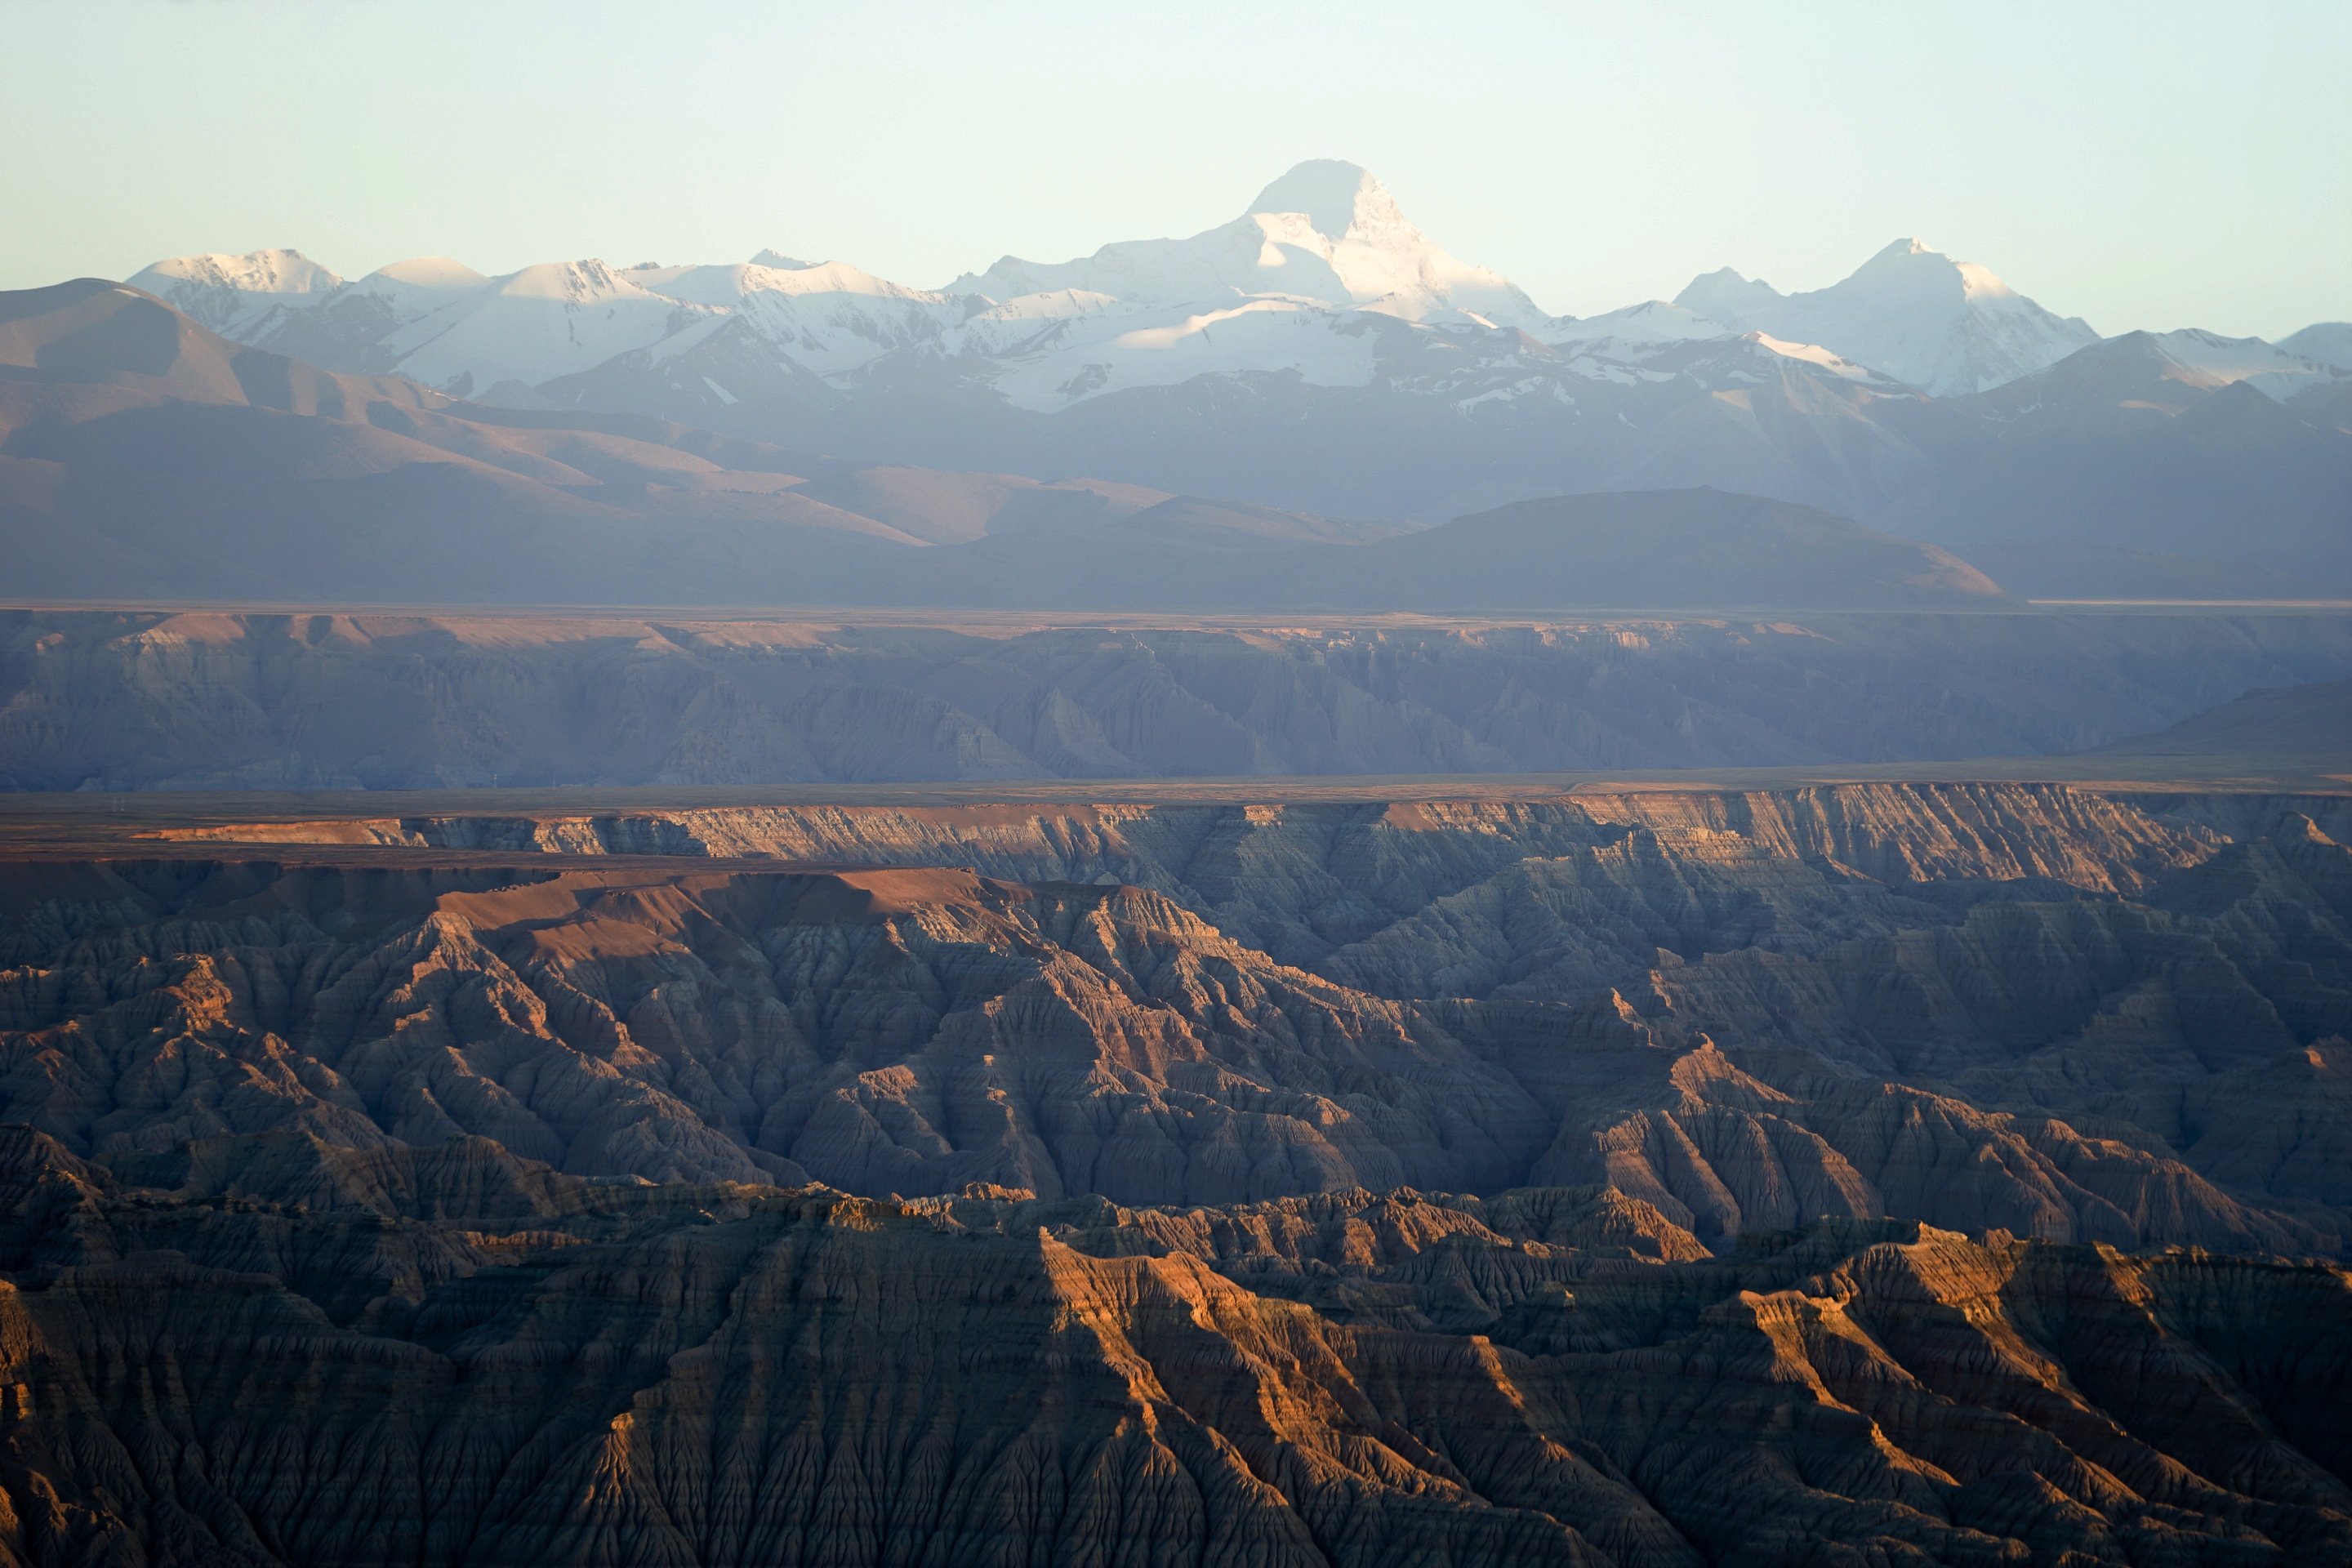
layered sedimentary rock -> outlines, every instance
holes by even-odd
[[[108,1166],[23,1129],[0,1135],[8,1279],[0,1284],[0,1560],[29,1563],[880,1563],[1494,1564],[2342,1563],[2352,1560],[2352,1488],[2347,1488],[2352,1282],[2339,1267],[1959,1236],[1908,1222],[1823,1222],[1711,1258],[1652,1208],[1600,1188],[1530,1189],[1478,1199],[1357,1190],[1240,1205],[1129,1207],[989,1190],[904,1203],[753,1184],[627,1186],[560,1175],[479,1141],[358,1152],[288,1133],[211,1140]]]
[[[2095,892],[2128,891],[2202,858],[2224,837],[2258,837],[2284,816],[2339,808],[2341,797],[2248,795],[2230,800],[2224,831],[2205,823],[2190,801],[2158,796],[2163,817],[2092,791],[2036,784],[1849,784],[1771,792],[1679,790],[1562,795],[1515,799],[1269,805],[1122,803],[953,806],[768,805],[583,815],[449,816],[241,824],[155,830],[151,837],[173,843],[320,844],[602,855],[680,855],[843,864],[956,867],[1010,880],[1115,881],[1158,890],[1244,940],[1293,962],[1318,952],[1338,931],[1372,931],[1507,867],[1620,842],[1629,825],[1679,833],[1685,860],[1707,834],[1748,858],[1834,863],[1891,882],[2041,879]]]
[[[1840,1214],[2078,1241],[2334,1252],[2346,1236],[2344,1037],[2352,1027],[2352,878],[2346,851],[2298,815],[2247,843],[2066,789],[1913,788],[1364,806],[737,814],[716,825],[798,858],[977,859],[992,868],[798,869],[768,861],[529,855],[495,866],[165,859],[18,868],[0,1026],[0,1108],[91,1158],[170,1149],[189,1138],[290,1128],[360,1149],[478,1136],[582,1175],[824,1184],[869,1195],[953,1193],[972,1183],[1138,1204],[1237,1202],[1367,1186],[1489,1193],[1528,1183],[1610,1183],[1710,1241]]]
[[[2352,1563],[2352,857],[2294,799],[2125,798],[2051,786],[1855,787],[1361,805],[735,810],[551,819],[388,819],[328,845],[158,844],[152,856],[0,863],[0,1563],[1482,1564]]]

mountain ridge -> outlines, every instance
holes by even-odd
[[[786,276],[832,270],[859,292],[883,292],[933,308],[933,317],[896,346],[936,342],[936,352],[1037,354],[1042,345],[994,335],[966,346],[971,334],[953,331],[964,318],[1034,300],[1016,313],[1065,338],[1090,314],[1143,315],[1134,330],[1165,332],[1184,320],[1151,314],[1153,307],[1207,308],[1252,297],[1281,310],[1307,301],[1343,313],[1362,310],[1426,325],[1461,324],[1523,330],[1550,343],[1601,336],[1570,318],[1549,316],[1493,272],[1457,261],[1407,220],[1386,188],[1365,169],[1336,159],[1304,163],[1267,185],[1240,219],[1184,240],[1117,242],[1074,262],[1038,265],[1009,257],[932,292],[884,283],[841,263],[793,264]],[[194,258],[157,264],[137,276],[162,296],[261,338],[289,329],[295,306],[308,312],[343,289],[374,300],[401,278],[401,262],[352,286],[289,251],[243,258]],[[604,300],[617,312],[637,289],[703,308],[735,308],[767,292],[839,293],[796,276],[709,292],[694,278],[740,268],[646,268],[617,273],[598,261],[551,264],[555,273],[582,277],[566,293]],[[478,393],[509,379],[536,385],[550,367],[520,346],[506,349],[506,363],[451,356],[454,344],[420,359],[417,343],[394,332],[378,353],[408,363],[417,379],[459,393]],[[643,312],[643,323],[607,340],[610,353],[648,350],[685,328]],[[2011,293],[1982,268],[1959,263],[1969,296],[2005,301]],[[770,340],[815,350],[818,335],[853,321],[836,317]],[[1281,346],[1266,343],[1234,369],[1281,368]],[[544,267],[479,282],[490,293],[508,292]],[[1885,264],[1893,247],[1837,288],[1845,289]],[[428,263],[436,287],[456,275],[445,258]],[[274,313],[261,301],[279,290],[281,281],[293,291]],[[832,349],[833,363],[821,374],[843,374],[854,366]],[[1328,367],[1307,374],[1346,380],[1352,372]],[[394,309],[402,322],[415,319],[413,306]],[[1816,340],[1777,329],[1774,336],[1807,342]],[[1849,345],[1827,346],[1868,363]],[[1897,242],[1939,263],[1915,242]]]
[[[1383,607],[1432,605],[1432,558],[1395,546],[1412,529],[1167,493],[1129,484],[862,466],[659,426],[496,413],[394,377],[339,376],[219,337],[150,295],[95,281],[0,300],[0,532],[24,563],[21,582],[56,593],[121,595],[140,580],[240,598],[429,598],[460,591],[491,602],[847,604],[1060,607]],[[1437,554],[1457,569],[1450,609],[1510,595],[1594,605],[1756,603],[1759,591],[1792,608],[2003,604],[1999,587],[1941,552],[1784,503],[1696,492],[1533,503],[1555,521],[1507,547],[1475,518],[1456,520]],[[1624,549],[1637,522],[1661,553]],[[1543,565],[1503,557],[1532,548]]]
[[[7,384],[0,388],[0,526],[11,531],[27,585],[55,597],[446,598],[452,564],[436,552],[504,551],[503,564],[463,573],[487,599],[969,605],[988,571],[1013,605],[1081,605],[1091,579],[1122,605],[1430,604],[1420,584],[1381,584],[1365,571],[1391,555],[1307,559],[1317,544],[1375,542],[1419,521],[1455,521],[1565,488],[1514,477],[1508,445],[1541,432],[1600,466],[1587,492],[1643,492],[1662,522],[1705,489],[1867,517],[1937,543],[1999,547],[2037,593],[2131,597],[2134,584],[2205,576],[2278,597],[2275,584],[2352,583],[2332,499],[2347,480],[2352,435],[2303,416],[2340,376],[2249,340],[2132,333],[2081,352],[2011,390],[1929,400],[1827,352],[1751,334],[1644,346],[1639,374],[1611,368],[1603,385],[1642,412],[1642,423],[1581,418],[1573,404],[1539,395],[1469,400],[1433,427],[1393,395],[1365,388],[1344,408],[1325,408],[1329,395],[1270,382],[1201,403],[1187,388],[1155,395],[1176,400],[1137,430],[1120,400],[1090,399],[1048,422],[1064,454],[1127,479],[1064,478],[1087,472],[1026,443],[1039,426],[999,426],[970,456],[1026,458],[1046,478],[841,458],[614,409],[540,400],[529,410],[454,400],[405,379],[341,374],[221,338],[149,297],[99,279],[5,296]],[[1486,476],[1457,489],[1435,519],[1344,523],[1297,503],[1270,507],[1289,520],[1252,529],[1274,553],[1244,569],[1237,535],[1139,533],[1119,522],[1163,506],[1200,475],[1169,464],[1164,417],[1220,432],[1215,465],[1241,495],[1305,463],[1325,475],[1352,473],[1365,502],[1393,478],[1475,458]],[[521,588],[530,518],[585,527],[556,576]],[[1035,563],[1009,575],[995,568],[961,575],[940,561],[908,572],[887,563],[887,547],[928,543]],[[1840,584],[1845,565],[1788,580],[1791,605],[1924,603],[1890,580],[1875,601]],[[1590,575],[1548,590],[1532,608],[1633,603],[1624,585]],[[1728,603],[1736,584],[1642,592],[1644,606]],[[1423,380],[1462,373],[1453,346],[1414,339]],[[1564,374],[1581,361],[1520,338],[1515,363]],[[2269,498],[2226,543],[2211,536],[2235,493]],[[982,540],[1022,529],[1071,530],[1061,552]],[[371,538],[383,563],[357,574],[336,563]],[[814,406],[838,406],[822,379],[802,371],[799,395]],[[1121,539],[1149,540],[1159,564],[1116,559]],[[743,323],[707,313],[707,354]],[[472,539],[443,526],[452,515],[483,520]],[[922,399],[893,416],[929,426]],[[1388,333],[1417,333],[1410,323],[1370,316]],[[1297,410],[1289,422],[1268,421],[1265,405]]]
[[[1983,268],[1900,240],[1831,288],[1787,296],[1727,269],[1695,280],[1677,305],[1654,300],[1580,321],[1546,316],[1503,279],[1457,261],[1409,223],[1380,182],[1353,163],[1304,163],[1260,193],[1252,213],[1188,239],[1121,242],[1069,263],[998,262],[991,296],[970,273],[944,291],[909,289],[839,262],[610,268],[600,262],[551,264],[487,280],[442,258],[396,264],[346,285],[290,252],[163,264],[140,277],[257,343],[345,373],[408,373],[478,400],[543,412],[626,413],[870,466],[1015,473],[1046,483],[1074,475],[1306,514],[1434,523],[1543,494],[1707,487],[1808,505],[1949,548],[2017,540],[2007,560],[2058,595],[2120,595],[2207,571],[2249,593],[2281,576],[2352,584],[2328,490],[2352,434],[2352,373],[2273,346],[2194,331],[2141,337],[2183,367],[2156,398],[2103,389],[2118,354],[2078,322],[2045,312]],[[2318,434],[2132,442],[2102,433],[2100,408],[2125,403],[2186,418],[2204,393],[2236,381],[2255,386]],[[2014,407],[2029,384],[2089,403],[2063,508],[2044,505],[2047,455],[2013,437]],[[2152,537],[2132,517],[2151,505],[2165,520]],[[2170,478],[2150,487],[2150,454]]]

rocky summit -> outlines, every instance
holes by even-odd
[[[2019,784],[1881,784],[1448,799],[818,806],[226,823],[0,860],[0,1562],[196,1563],[2088,1563],[2352,1562],[2352,830],[2340,797]]]

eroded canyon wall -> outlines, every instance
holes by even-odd
[[[1528,1189],[1479,1199],[1354,1191],[1244,1205],[1139,1207],[1003,1193],[898,1202],[742,1184],[638,1187],[561,1175],[479,1140],[358,1153],[291,1133],[213,1139],[109,1167],[26,1130],[1,1136],[0,1562],[293,1564],[756,1563],[1582,1564],[2342,1563],[2352,1559],[2350,1279],[2336,1266],[1962,1236],[1905,1221],[1823,1221],[1713,1258],[1650,1206],[1600,1187]]]
[[[2343,1038],[2352,1028],[2352,879],[2346,849],[2289,809],[2249,841],[2064,787],[1912,785],[1712,795],[1318,806],[775,810],[648,823],[734,858],[528,854],[492,865],[399,850],[408,866],[179,858],[22,868],[9,942],[2,1109],[89,1155],[290,1126],[357,1148],[481,1135],[580,1174],[823,1183],[871,1195],[952,1192],[971,1182],[1130,1202],[1233,1202],[1354,1186],[1487,1192],[1529,1182],[1610,1182],[1710,1239],[1839,1213],[2074,1240],[2333,1251],[2345,1234]]]
[[[797,808],[248,826],[275,837],[0,861],[0,1563],[2084,1563],[2351,1562],[2352,858],[2295,798],[2130,797],[2048,785],[1858,786],[1357,804]]]
[[[2352,677],[2352,624],[2340,615],[1816,615],[1781,621],[1718,617],[1465,626],[919,626],[583,616],[332,615],[0,610],[0,790],[415,789],[499,783],[515,786],[1494,773],[1817,764],[2043,755],[2154,731],[2247,691]]]

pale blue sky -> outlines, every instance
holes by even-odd
[[[1695,273],[1728,264],[1789,290],[1832,282],[1895,237],[1916,235],[2105,331],[2192,325],[2273,337],[2352,309],[2352,4],[2321,3],[1568,5],[900,4],[895,5],[393,0],[0,0],[0,47],[12,61],[0,108],[0,288],[128,272],[166,255],[289,245],[351,277],[412,254],[445,252],[490,273],[548,258],[729,261],[767,246],[929,287],[1006,253],[1057,261],[1112,240],[1193,232],[1237,215],[1262,184],[1303,157],[1343,156],[1381,174],[1412,218],[1461,258],[1502,270],[1551,310],[1587,314],[1678,290]]]

